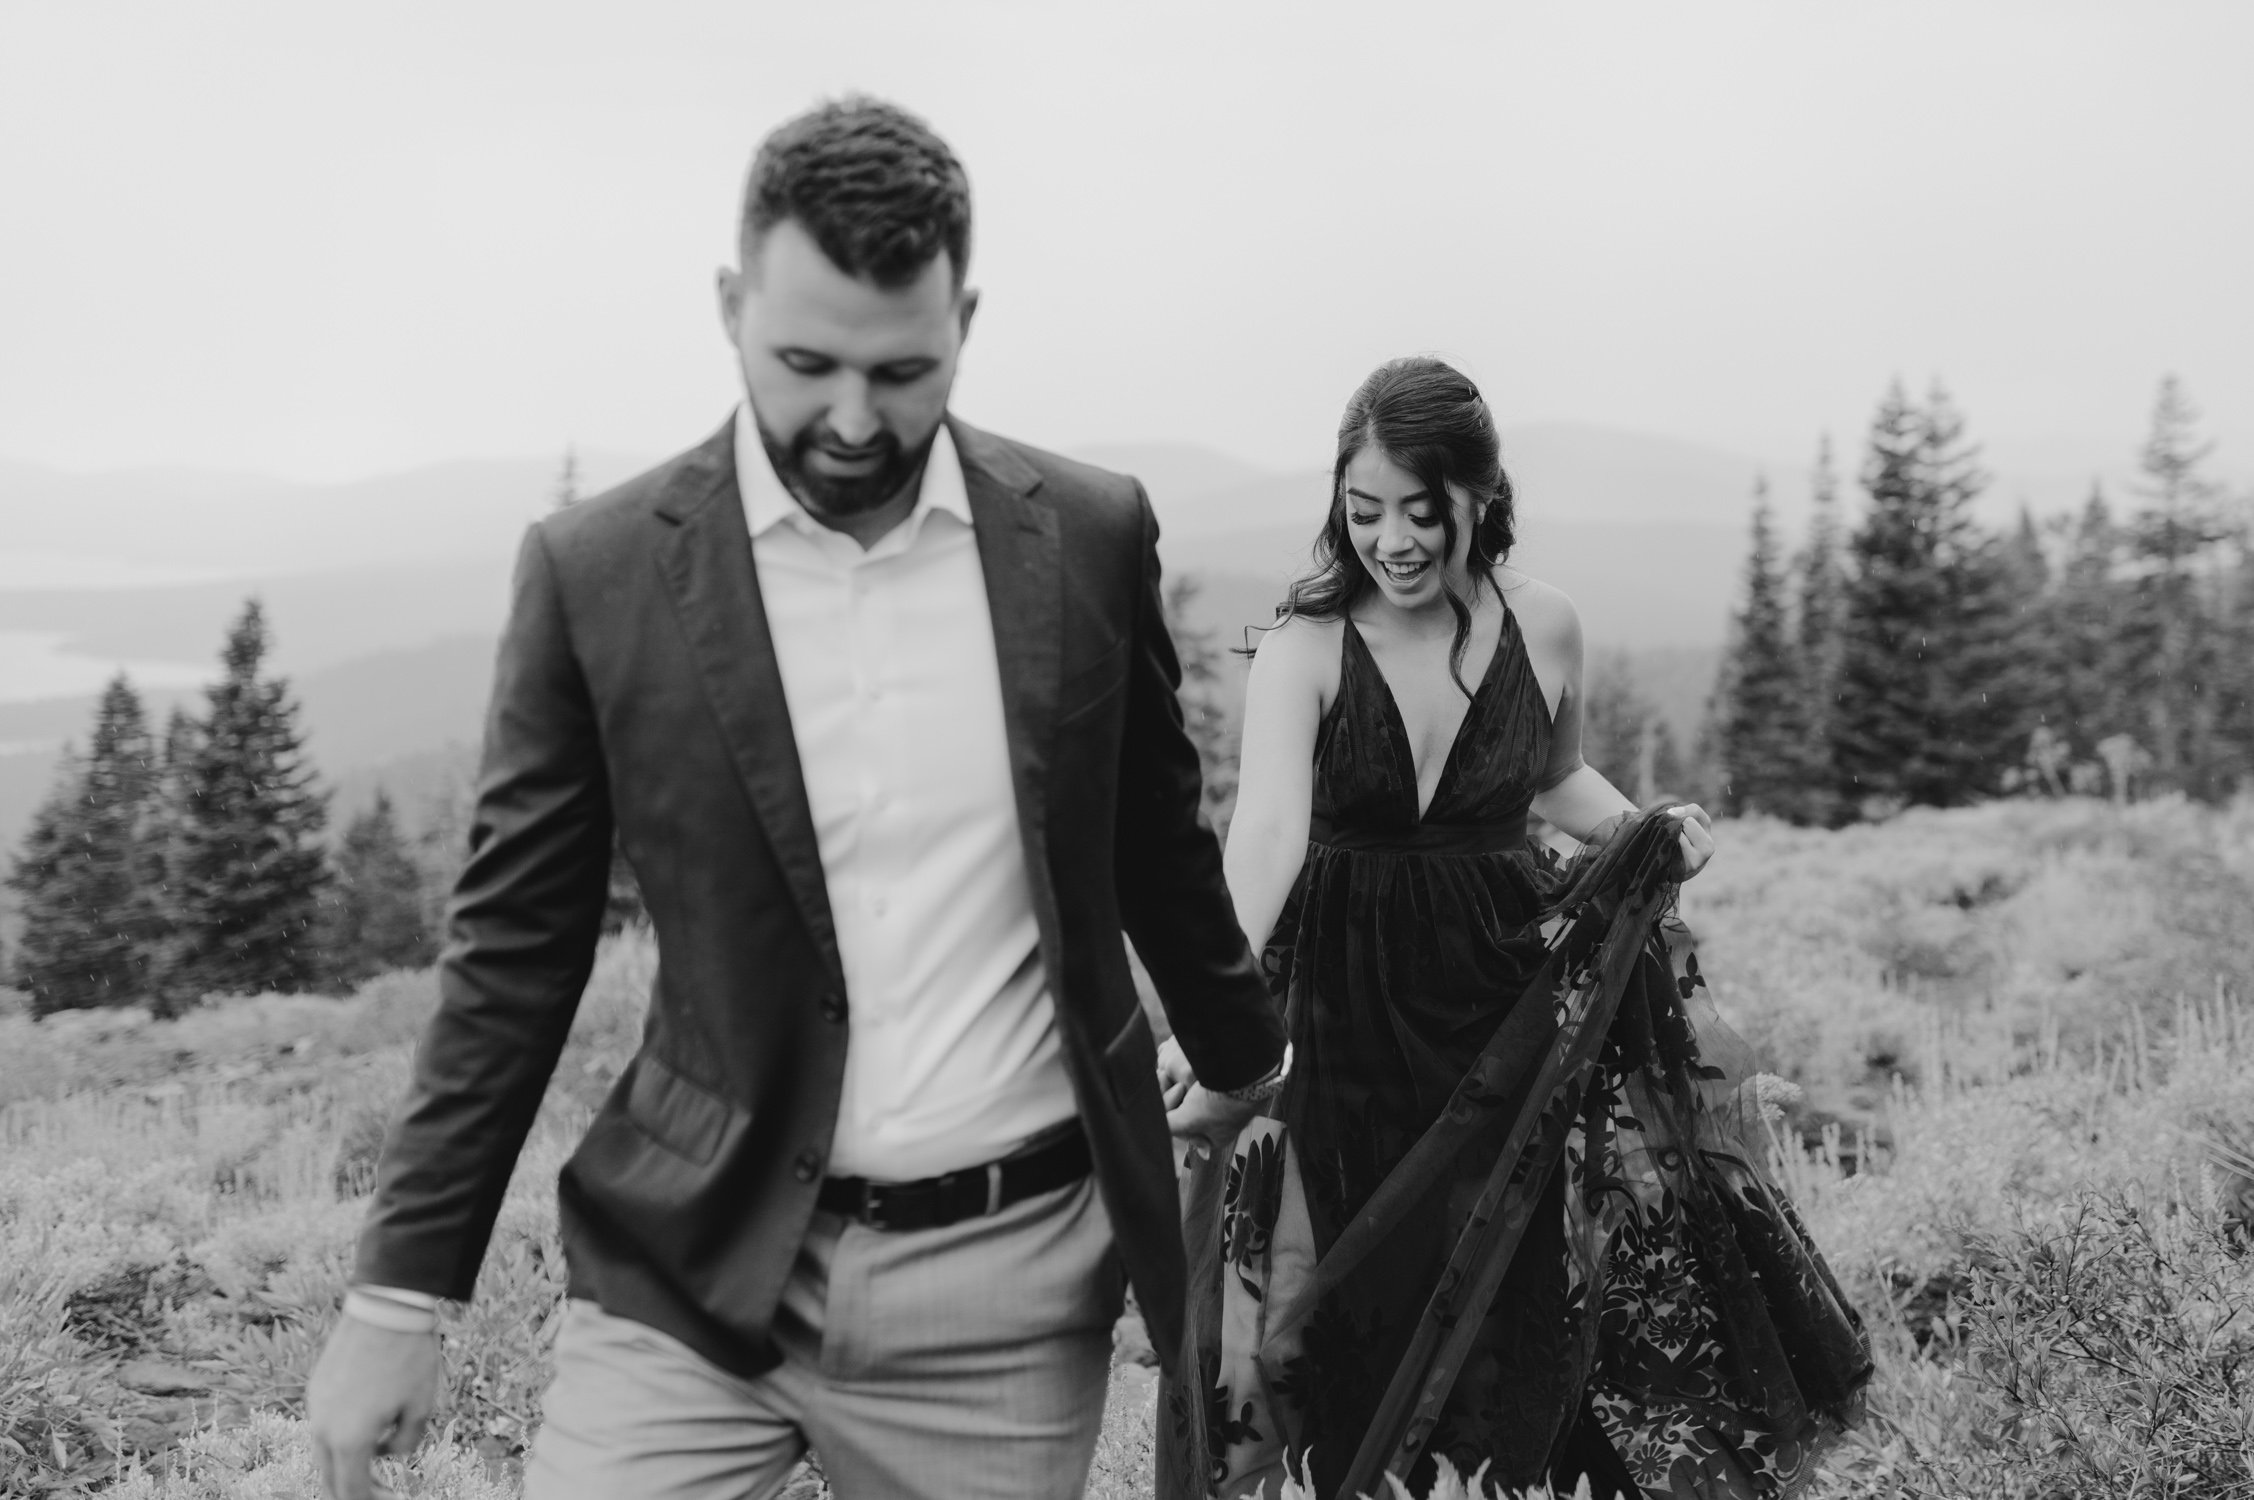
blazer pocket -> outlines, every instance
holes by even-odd
[[[701,1166],[709,1164],[721,1146],[736,1110],[725,1100],[676,1073],[648,1055],[638,1058],[626,1105],[627,1117],[643,1134],[688,1162]]]
[[[1061,683],[1057,700],[1057,724],[1062,727],[1088,715],[1120,693],[1126,685],[1125,661],[1131,637],[1123,635],[1092,662],[1076,671]]]
[[[1105,1075],[1115,1108],[1123,1112],[1127,1109],[1129,1100],[1144,1090],[1156,1091],[1156,1042],[1148,1016],[1138,1003],[1127,1022],[1106,1046],[1104,1052]]]

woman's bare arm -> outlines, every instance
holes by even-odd
[[[1634,803],[1582,757],[1584,641],[1577,612],[1564,593],[1519,575],[1511,595],[1539,681],[1559,683],[1549,761],[1532,810],[1570,836],[1585,842],[1612,818],[1637,811]],[[1696,873],[1713,854],[1709,820],[1702,808],[1685,808],[1682,842],[1686,873]]]
[[[1240,755],[1238,796],[1224,853],[1224,869],[1239,923],[1255,954],[1261,953],[1303,864],[1311,818],[1315,743],[1330,679],[1335,678],[1338,626],[1294,619],[1262,638],[1249,674]]]
[[[1238,798],[1230,823],[1223,864],[1237,919],[1255,956],[1261,955],[1304,861],[1311,816],[1315,738],[1327,700],[1336,689],[1338,626],[1294,619],[1264,636],[1255,654],[1248,681],[1240,754]],[[1178,1136],[1204,1134],[1209,1105],[1177,1043],[1171,1037],[1159,1050],[1159,1070],[1171,1130]]]

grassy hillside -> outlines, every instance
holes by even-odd
[[[1725,1019],[1801,1096],[1778,1140],[1805,1217],[1873,1328],[1881,1366],[1869,1421],[1831,1459],[1818,1496],[2243,1495],[2248,1481],[2244,1365],[2254,1339],[2254,1266],[2238,1257],[2254,1215],[2254,933],[2254,804],[2227,811],[2066,803],[1997,805],[1835,833],[1726,823],[1722,855],[1684,901]],[[0,1018],[0,1493],[104,1491],[138,1500],[310,1494],[296,1422],[301,1382],[333,1313],[378,1143],[434,992],[428,974],[395,974],[343,1001],[274,997],[216,1004],[169,1024],[128,1013]],[[439,1439],[416,1462],[418,1494],[484,1499],[514,1494],[513,1465],[535,1423],[560,1280],[551,1197],[554,1172],[634,1046],[655,955],[645,939],[608,946],[514,1183],[474,1302],[448,1323],[449,1394]],[[1093,1494],[1145,1495],[1152,1416],[1148,1375],[1121,1367]]]

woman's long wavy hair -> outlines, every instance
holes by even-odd
[[[1459,534],[1450,484],[1469,493],[1475,516],[1468,561],[1473,588],[1493,587],[1492,570],[1506,559],[1516,539],[1513,489],[1502,465],[1500,439],[1493,417],[1473,382],[1445,362],[1428,356],[1391,360],[1371,373],[1351,396],[1340,422],[1328,518],[1312,549],[1313,568],[1293,583],[1276,612],[1279,623],[1297,615],[1316,620],[1342,619],[1377,584],[1354,548],[1348,529],[1345,476],[1349,463],[1366,448],[1374,447],[1446,502],[1440,509],[1445,557],[1453,556]],[[1442,586],[1457,623],[1450,655],[1450,672],[1467,697],[1472,695],[1460,672],[1472,620],[1470,602],[1458,593],[1443,567]]]

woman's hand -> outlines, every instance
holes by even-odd
[[[1158,1071],[1170,1132],[1200,1158],[1208,1157],[1215,1149],[1227,1149],[1248,1122],[1260,1113],[1261,1106],[1219,1095],[1197,1085],[1194,1073],[1177,1041],[1170,1036],[1158,1049]]]
[[[1704,809],[1694,804],[1687,804],[1671,810],[1670,815],[1676,819],[1680,828],[1679,845],[1683,861],[1683,878],[1687,880],[1703,869],[1713,856],[1716,846],[1711,831],[1711,819]]]
[[[1170,1133],[1202,1160],[1216,1150],[1228,1151],[1245,1126],[1260,1114],[1263,1106],[1214,1093],[1194,1083],[1185,1087],[1180,1102],[1169,1107],[1167,1122]]]

